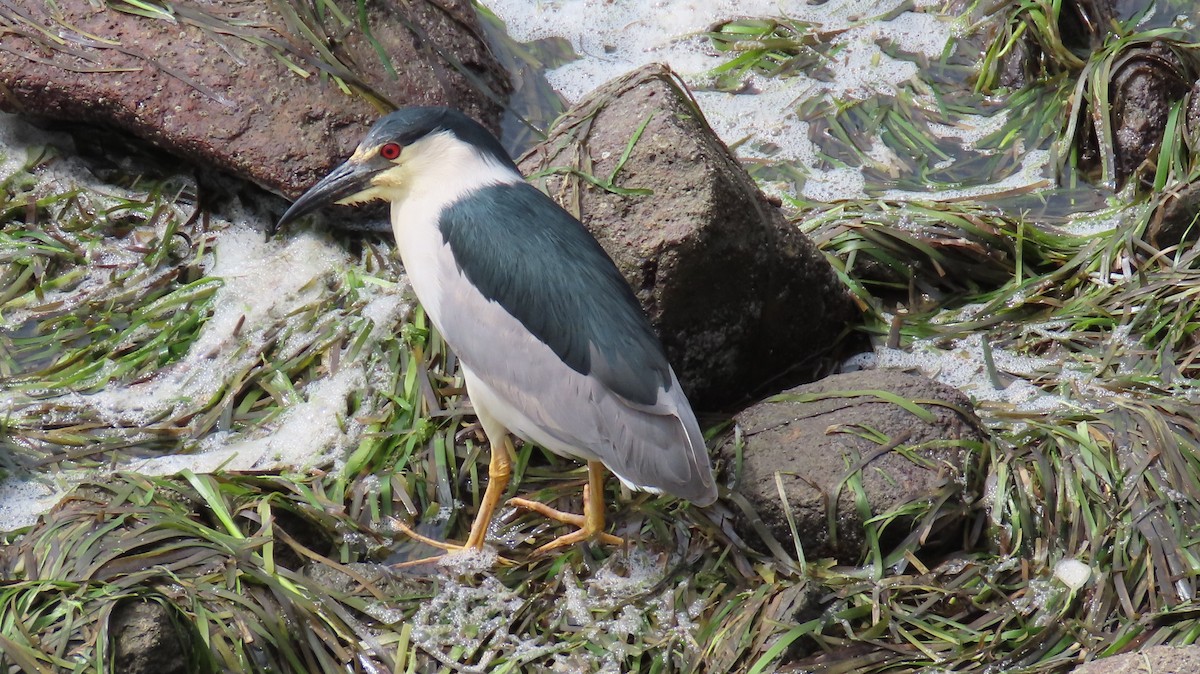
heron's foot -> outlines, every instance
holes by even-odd
[[[417,542],[449,552],[459,552],[468,549],[466,545],[444,541],[440,541],[429,537],[419,533],[403,522],[399,519],[391,518],[389,522],[390,527],[404,534],[411,539]],[[479,546],[472,547],[473,549],[482,550],[482,541]]]
[[[414,541],[443,550],[443,554],[435,555],[413,560],[392,564],[392,568],[405,568],[443,562],[446,556],[463,553],[481,553],[485,549],[481,540],[478,545],[466,545],[433,539],[417,532],[403,522],[393,518],[390,522],[391,527],[407,536]],[[517,565],[515,561],[497,555],[495,562],[504,566],[512,566]]]
[[[532,511],[550,519],[578,527],[578,531],[561,536],[535,550],[532,555],[542,555],[553,550],[589,540],[611,545],[621,545],[625,542],[619,537],[603,532],[604,522],[602,510],[599,517],[591,516],[586,507],[584,515],[561,511],[539,502],[519,497],[510,499],[508,504]],[[585,503],[588,497],[585,492]]]

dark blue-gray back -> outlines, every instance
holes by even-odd
[[[495,301],[577,372],[596,377],[615,393],[632,402],[643,405],[655,404],[659,390],[671,387],[670,368],[662,348],[633,293],[609,257],[581,223],[533,186],[521,183],[485,187],[452,204],[441,215],[438,226],[464,275],[490,300]]]

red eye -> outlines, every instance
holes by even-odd
[[[384,159],[391,160],[395,160],[400,156],[402,148],[398,143],[390,142],[380,146],[379,153]]]

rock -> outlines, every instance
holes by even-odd
[[[370,35],[359,29],[357,5],[349,0],[340,2],[347,24],[327,13],[324,22],[294,14],[304,4],[206,1],[168,4],[169,10],[150,18],[87,0],[63,0],[56,3],[21,3],[21,13],[0,7],[0,25],[9,25],[0,54],[0,107],[25,114],[124,130],[189,160],[210,163],[285,196],[295,197],[350,154],[371,122],[397,105],[444,104],[456,106],[496,129],[508,82],[481,39],[472,6],[467,0],[366,3]],[[385,67],[372,41],[391,58]],[[342,92],[331,76],[338,75],[349,88]],[[315,33],[310,40],[300,32],[302,23]]]
[[[1172,48],[1162,41],[1155,41],[1147,47],[1134,47],[1114,61],[1114,72],[1110,90],[1114,144],[1116,181],[1122,185],[1155,152],[1162,142],[1171,107],[1186,93],[1192,81],[1186,78],[1184,64]],[[1153,175],[1153,169],[1146,169],[1149,174]]]
[[[1194,153],[1200,152],[1200,79],[1193,84],[1189,93],[1187,107],[1185,113],[1185,127],[1187,146]]]
[[[1200,183],[1185,183],[1167,188],[1157,198],[1157,204],[1148,224],[1144,236],[1145,240],[1160,250],[1181,243],[1185,240],[1195,240],[1200,237]]]
[[[186,674],[190,671],[188,654],[190,649],[189,639],[181,633],[172,614],[174,609],[158,602],[133,599],[120,601],[113,610],[109,620],[108,632],[113,644],[115,671],[125,674]]]
[[[1149,647],[1137,652],[1126,653],[1096,660],[1079,666],[1071,670],[1071,674],[1190,674],[1200,671],[1200,646],[1160,646]]]
[[[1112,0],[1066,0],[1058,10],[1058,29],[1064,46],[1075,53],[1096,51],[1103,46],[1114,25],[1115,13]]]
[[[677,77],[663,66],[652,64],[604,85],[561,118],[546,140],[519,161],[522,171],[583,221],[612,257],[634,289],[658,331],[683,386],[695,405],[705,409],[743,399],[767,380],[797,365],[795,381],[810,380],[821,356],[832,348],[857,312],[850,297],[821,253],[770,203],[711,129]]]
[[[833,556],[847,563],[856,563],[863,552],[865,516],[858,509],[854,490],[846,478],[861,469],[861,482],[870,516],[879,515],[908,504],[945,499],[950,505],[937,506],[950,515],[962,501],[964,477],[973,458],[969,443],[982,441],[985,436],[965,394],[925,377],[896,370],[868,370],[831,376],[768,399],[740,412],[735,419],[743,440],[741,472],[734,488],[753,506],[763,525],[790,552],[792,536],[775,478],[778,473],[806,555],[810,558]],[[928,421],[899,405],[870,392],[883,391],[917,403],[933,418]],[[737,467],[734,442],[729,438],[719,449],[719,464],[725,472]],[[885,533],[889,541],[908,534],[914,519],[905,517],[888,525]],[[738,527],[750,541],[758,538],[753,522],[743,518]],[[836,508],[835,517],[828,517],[827,504]],[[836,531],[828,530],[831,519],[836,523]],[[942,519],[938,526],[949,526],[950,520]],[[908,459],[907,451],[920,458]]]
[[[1016,89],[1023,87],[1033,81],[1041,74],[1040,67],[1041,48],[1030,40],[1019,40],[1014,43],[1012,48],[1006,51],[1000,59],[1000,70],[998,78],[998,85],[1003,88]]]

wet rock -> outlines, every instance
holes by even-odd
[[[1113,63],[1113,80],[1110,87],[1116,175],[1119,184],[1123,184],[1161,144],[1171,108],[1187,91],[1192,82],[1186,76],[1184,64],[1177,54],[1163,42],[1155,42],[1145,49],[1132,49]]]
[[[448,103],[496,128],[500,108],[483,89],[491,89],[502,100],[507,88],[505,76],[482,43],[471,4],[465,0],[366,3],[370,35],[359,28],[357,6],[348,0],[341,2],[348,24],[327,12],[323,21],[298,15],[307,4],[206,1],[170,4],[171,12],[149,18],[86,0],[64,0],[55,4],[23,3],[21,13],[0,7],[0,26],[9,25],[0,54],[0,108],[30,115],[125,130],[188,160],[208,163],[294,198],[352,152],[370,122],[397,105]],[[346,84],[344,92],[333,79],[335,74]],[[375,45],[390,58],[385,65]],[[306,38],[301,23],[315,32]]]
[[[998,78],[998,83],[1000,87],[1015,89],[1023,87],[1032,82],[1040,75],[1040,66],[1041,50],[1036,44],[1026,40],[1021,40],[1014,43],[1011,49],[1007,50],[1000,60],[1000,70]]]
[[[547,140],[520,160],[522,171],[583,221],[606,249],[634,289],[659,333],[682,384],[696,405],[709,408],[742,399],[767,380],[793,367],[794,381],[809,379],[857,311],[826,259],[770,203],[710,128],[676,76],[663,66],[650,65],[604,85],[561,119]]]
[[[113,644],[115,671],[125,674],[186,674],[190,671],[188,654],[190,649],[190,640],[181,631],[173,615],[173,609],[159,602],[139,600],[124,600],[117,605],[110,616],[108,632]]]
[[[964,477],[975,456],[967,447],[985,437],[965,394],[925,377],[896,370],[867,370],[833,376],[785,392],[742,411],[735,418],[743,440],[741,472],[734,487],[754,508],[762,524],[789,551],[792,535],[780,494],[780,484],[792,512],[803,550],[809,558],[833,556],[847,563],[856,563],[863,551],[865,519],[917,502],[933,502],[941,514],[934,528],[951,526],[961,516]],[[885,548],[909,533],[914,520],[909,515],[890,523],[883,532]],[[929,421],[871,391],[885,391],[918,405],[930,416]],[[719,461],[725,471],[737,467],[732,437],[719,448]],[[754,522],[745,517],[738,525],[749,541],[759,539]],[[855,488],[847,479],[856,474],[860,479],[867,512],[860,510]]]
[[[1158,198],[1158,202],[1147,226],[1144,237],[1149,243],[1160,250],[1181,243],[1186,240],[1194,241],[1200,237],[1200,183],[1191,183],[1176,186],[1163,192]]]
[[[1185,125],[1187,145],[1192,152],[1200,152],[1200,81],[1196,81],[1191,88],[1185,113]]]
[[[1200,671],[1200,646],[1151,646],[1140,651],[1122,654],[1096,660],[1079,666],[1071,670],[1071,674],[1144,674],[1152,672],[1158,674],[1182,674]]]
[[[1112,0],[1069,0],[1063,2],[1058,13],[1058,28],[1064,46],[1085,58],[1087,54],[1102,47],[1113,25],[1114,11]]]
[[[1200,238],[1200,228],[1197,221],[1200,217],[1200,183],[1186,183],[1169,186],[1156,196],[1157,202],[1143,238],[1159,250],[1181,243],[1186,240],[1193,241]],[[1191,86],[1184,114],[1184,140],[1191,153],[1200,152],[1200,80]]]

